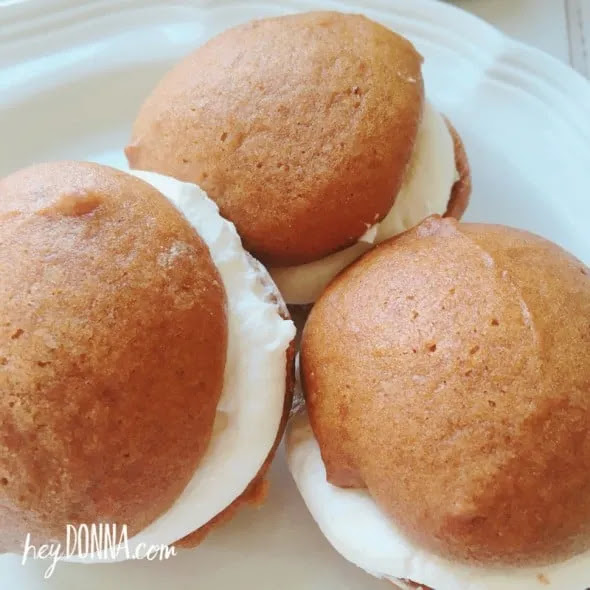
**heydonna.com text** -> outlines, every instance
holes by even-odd
[[[97,563],[124,560],[165,561],[177,555],[175,546],[161,545],[149,545],[144,543],[130,545],[127,525],[101,523],[95,524],[66,525],[65,543],[58,541],[35,545],[29,532],[23,546],[22,565],[26,564],[28,560],[45,560],[50,563],[44,572],[44,578],[49,579],[53,574],[59,561],[65,560],[95,562]]]

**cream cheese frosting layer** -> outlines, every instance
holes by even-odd
[[[379,508],[365,489],[341,489],[328,483],[318,443],[314,436],[306,413],[302,412],[290,420],[287,433],[287,459],[292,475],[307,506],[323,533],[336,550],[349,561],[376,577],[390,580],[402,588],[409,587],[402,580],[410,580],[437,590],[581,590],[590,586],[590,551],[563,562],[542,567],[515,567],[493,568],[469,565],[444,559],[413,544]]]
[[[331,280],[343,269],[379,242],[410,229],[432,214],[442,215],[446,212],[452,188],[458,177],[455,162],[454,144],[445,120],[431,104],[426,102],[422,120],[418,132],[412,157],[405,175],[404,182],[390,211],[382,221],[370,227],[357,243],[350,247],[313,262],[297,266],[271,268],[270,273],[288,304],[305,304],[314,302]]]
[[[234,501],[254,478],[266,460],[275,442],[283,412],[286,386],[287,350],[295,335],[295,328],[292,322],[281,317],[268,276],[261,275],[261,268],[245,251],[233,224],[222,218],[215,203],[197,186],[153,173],[133,171],[134,175],[154,186],[182,212],[208,246],[213,260],[221,276],[227,297],[228,331],[228,346],[223,388],[213,433],[208,447],[191,480],[171,508],[146,528],[129,540],[129,551],[131,555],[142,542],[145,548],[154,545],[170,545],[206,524]],[[85,559],[70,558],[71,561],[98,561],[92,555]],[[120,552],[114,562],[126,559],[126,552]]]

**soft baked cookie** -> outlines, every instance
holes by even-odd
[[[138,174],[142,179],[94,163],[58,162],[27,168],[0,181],[0,306],[2,310],[0,349],[0,436],[0,551],[19,552],[28,532],[33,544],[65,539],[66,524],[107,523],[127,524],[131,545],[192,544],[218,522],[230,516],[243,501],[260,499],[263,477],[282,434],[292,399],[294,328],[281,297],[261,265],[243,249],[234,227],[219,216],[216,206],[195,186],[154,174]]]
[[[301,348],[301,376],[308,412],[293,419],[287,441],[290,468],[309,509],[330,541],[345,557],[381,578],[412,581],[440,590],[525,590],[538,588],[541,573],[550,581],[549,589],[586,588],[590,561],[590,270],[555,244],[519,229],[480,224],[463,224],[435,217],[375,248],[337,277],[315,304],[304,329]]]
[[[288,304],[310,304],[335,274],[376,243],[413,226],[432,213],[460,216],[466,207],[470,190],[469,168],[461,140],[434,107],[425,101],[421,56],[409,41],[363,16],[330,12],[314,12],[251,22],[225,31],[192,53],[165,76],[140,109],[126,153],[131,168],[155,171],[200,185],[219,206],[221,213],[235,224],[246,248],[268,266]]]

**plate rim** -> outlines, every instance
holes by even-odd
[[[484,60],[488,62],[483,73],[489,76],[492,71],[495,77],[539,98],[527,88],[510,81],[515,73],[543,90],[542,100],[560,114],[568,113],[569,124],[590,143],[590,82],[570,66],[542,50],[510,37],[485,20],[457,6],[436,0],[414,0],[410,3],[405,0],[333,0],[324,1],[303,0],[288,0],[281,5],[287,4],[296,12],[315,9],[331,9],[355,12],[370,12],[369,16],[387,15],[411,19],[420,26],[447,32],[450,25],[462,35],[455,41],[471,51],[461,56],[480,68]],[[9,55],[7,63],[13,66],[24,60],[15,59],[10,45],[18,44],[60,31],[60,44],[68,46],[68,30],[95,20],[117,16],[125,12],[142,11],[153,9],[218,10],[230,5],[241,4],[242,0],[91,0],[0,0],[0,63],[4,52]],[[262,0],[248,4],[264,6],[270,2]],[[101,37],[108,38],[110,32],[104,32]]]

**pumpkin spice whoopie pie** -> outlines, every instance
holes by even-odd
[[[312,514],[327,538],[341,554],[373,575],[392,580],[402,587],[429,587],[438,590],[531,590],[546,587],[562,590],[588,587],[590,567],[590,269],[556,245],[522,230],[484,224],[458,224],[455,220],[431,217],[414,229],[379,245],[338,276],[314,305],[302,335],[301,374],[307,411],[293,419],[287,434],[287,452],[292,474]]]
[[[64,540],[67,524],[115,523],[128,526],[131,549],[139,544],[194,545],[215,524],[230,516],[242,502],[261,500],[264,474],[280,438],[291,406],[294,328],[281,298],[265,270],[243,248],[234,227],[219,216],[216,206],[196,187],[154,174],[139,174],[144,180],[101,165],[78,162],[57,162],[26,168],[0,181],[0,306],[2,313],[0,348],[0,552],[19,552],[29,532],[34,545]]]
[[[287,303],[302,304],[313,302],[329,281],[344,267],[381,240],[410,228],[432,213],[462,216],[470,195],[470,176],[466,155],[457,132],[425,99],[420,55],[409,41],[363,16],[328,12],[314,12],[251,22],[225,31],[192,53],[165,76],[140,109],[126,154],[132,168],[158,172],[200,185],[219,206],[221,213],[235,224],[246,248],[268,266]]]

